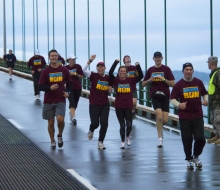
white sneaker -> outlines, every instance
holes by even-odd
[[[40,95],[36,95],[36,100],[39,100],[40,99]]]
[[[62,137],[58,137],[57,135],[58,141],[58,146],[60,149],[63,145],[63,141]]]
[[[121,149],[125,149],[125,142],[121,142]]]
[[[51,143],[51,148],[54,149],[56,148],[56,142],[54,141],[52,142]]]
[[[158,139],[158,143],[157,147],[162,148],[163,146],[163,139],[161,138]]]
[[[187,163],[187,169],[194,169],[194,167],[193,160],[188,160]]]
[[[98,148],[101,149],[106,149],[106,148],[102,142],[100,142],[102,141],[98,142]]]
[[[131,136],[127,137],[126,138],[126,143],[129,147],[132,143],[131,142]]]
[[[195,157],[192,161],[194,162],[196,167],[198,168],[202,168],[202,162],[200,161],[198,157]]]

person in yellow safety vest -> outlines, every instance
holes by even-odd
[[[220,67],[217,67],[218,61],[218,57],[212,56],[210,57],[209,57],[207,62],[208,64],[209,69],[211,70],[210,77],[208,92],[209,96],[209,102],[210,116],[210,120],[212,124],[215,131],[215,136],[212,138],[207,140],[208,143],[213,143],[217,145],[220,145]]]

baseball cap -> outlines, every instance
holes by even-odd
[[[158,51],[154,53],[154,57],[162,57],[162,53]]]
[[[191,67],[193,70],[193,65],[189,62],[185,62],[187,63],[183,64],[183,69],[182,70],[183,72],[186,67]]]
[[[34,55],[40,55],[40,53],[39,49],[36,49],[34,53],[36,54]]]
[[[76,59],[77,57],[75,55],[71,54],[68,56],[68,59]]]
[[[97,66],[101,65],[105,67],[105,63],[103,62],[99,62],[98,61]]]
[[[207,63],[210,62],[217,62],[218,61],[218,57],[214,56],[210,56],[209,58],[208,56],[208,60]]]

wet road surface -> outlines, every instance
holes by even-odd
[[[129,189],[133,190],[158,189],[220,189],[220,177],[219,173],[220,169],[220,147],[210,144],[206,144],[204,151],[200,158],[203,163],[203,169],[188,171],[186,168],[186,163],[181,140],[180,134],[169,130],[164,130],[164,148],[157,148],[157,135],[155,125],[139,118],[134,120],[132,134],[132,145],[124,150],[120,150],[120,143],[119,126],[114,109],[111,109],[109,117],[109,126],[104,143],[107,150],[101,150],[97,149],[99,128],[95,131],[93,139],[90,141],[87,137],[90,122],[89,113],[89,103],[87,99],[81,98],[76,112],[77,122],[77,126],[73,126],[69,121],[68,108],[68,101],[67,104],[65,122],[65,127],[63,135],[64,144],[63,148],[59,149],[51,150],[49,136],[47,130],[47,121],[42,119],[43,92],[39,101],[35,99],[32,81],[13,76],[13,81],[9,81],[8,73],[0,72],[1,81],[0,84],[0,114],[11,122],[26,136],[42,150],[52,159],[64,169],[72,169],[80,175],[97,189],[104,190],[116,190]]]

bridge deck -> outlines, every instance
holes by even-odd
[[[66,123],[63,136],[64,140],[64,145],[62,149],[50,150],[50,140],[47,131],[47,121],[43,120],[41,115],[43,102],[41,95],[41,100],[36,101],[33,93],[33,82],[15,76],[11,82],[6,73],[0,72],[1,81],[0,84],[0,114],[10,122],[25,136],[32,142],[50,159],[62,168],[75,174],[77,173],[89,183],[87,187],[92,189],[91,185],[98,189],[113,189],[117,190],[126,189],[220,189],[220,178],[219,174],[220,168],[220,154],[219,147],[211,144],[206,144],[204,151],[200,158],[203,163],[203,168],[200,170],[187,171],[181,139],[179,133],[168,130],[164,130],[164,148],[160,149],[156,148],[157,142],[157,135],[155,125],[140,118],[134,120],[132,135],[132,145],[123,151],[120,148],[120,144],[119,125],[114,110],[111,110],[109,118],[109,127],[107,133],[105,142],[106,150],[101,150],[97,149],[98,130],[95,131],[93,140],[89,141],[87,138],[87,134],[90,122],[88,110],[88,99],[81,98],[77,110],[77,116],[78,124],[76,127],[72,126],[69,120],[68,114],[66,115],[65,122]],[[12,164],[0,174],[3,176],[14,169],[15,165]],[[1,152],[0,163],[7,158]],[[28,171],[25,165],[20,165],[24,172]],[[1,180],[0,187],[8,182]],[[0,169],[4,169],[1,163]],[[19,189],[18,186],[13,189]],[[83,182],[86,186],[88,184]],[[8,179],[13,181],[14,179]],[[41,189],[47,189],[46,187]]]

